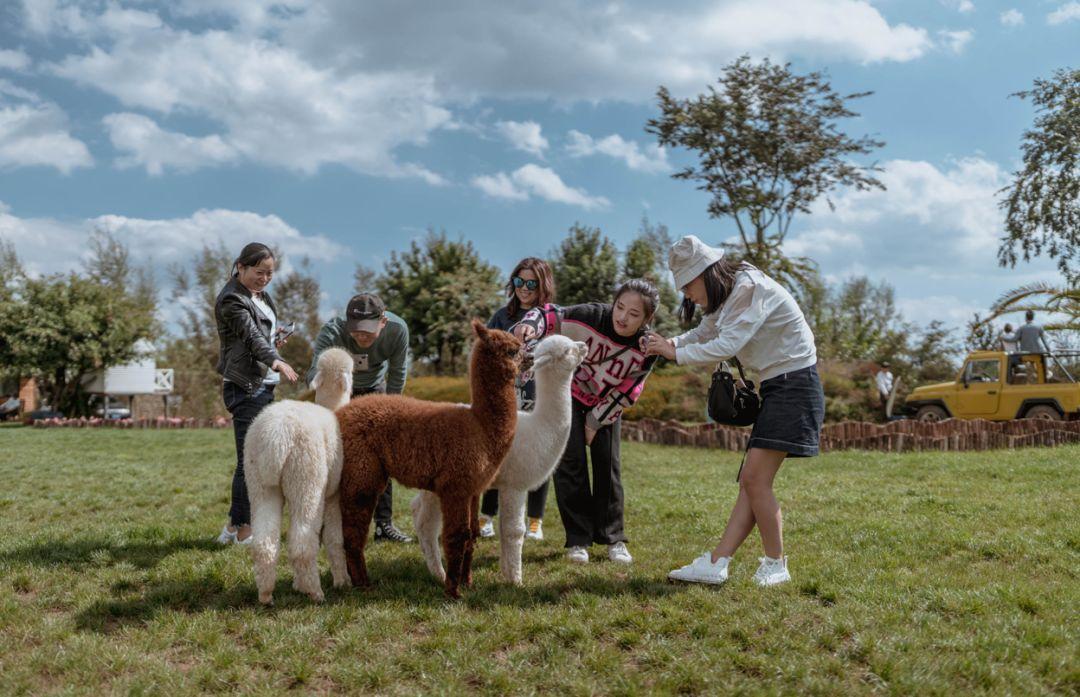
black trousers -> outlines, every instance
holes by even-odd
[[[377,525],[382,524],[390,524],[392,521],[392,480],[388,480],[385,489],[376,502],[374,513],[374,520]],[[382,394],[386,393],[386,383],[380,383],[368,389],[355,389],[352,394],[353,397],[369,394],[377,393]]]
[[[565,547],[588,546],[593,543],[608,544],[627,541],[624,531],[624,496],[621,482],[620,455],[621,419],[613,424],[601,428],[596,434],[590,447],[585,444],[586,416],[590,410],[574,400],[572,408],[572,425],[566,449],[553,476],[556,498],[566,535]],[[590,488],[587,449],[592,462],[592,483]]]
[[[240,387],[226,380],[223,384],[223,399],[225,406],[232,416],[237,456],[237,462],[232,482],[232,500],[230,510],[230,522],[231,526],[249,525],[251,521],[250,504],[246,486],[243,457],[245,440],[248,429],[255,418],[266,406],[273,402],[274,385],[263,385],[253,394],[249,394]]]
[[[544,517],[549,488],[550,478],[533,490],[529,491],[527,498],[527,517],[540,519]],[[483,495],[481,507],[481,513],[493,518],[498,512],[498,489],[489,489]]]

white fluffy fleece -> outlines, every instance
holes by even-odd
[[[532,412],[519,411],[513,444],[490,487],[499,489],[500,525],[500,567],[505,580],[515,584],[521,584],[521,552],[525,529],[525,512],[527,493],[548,479],[557,465],[566,446],[571,425],[571,395],[570,386],[573,374],[586,355],[586,345],[555,334],[540,342],[535,349],[533,366],[536,384],[536,404]],[[429,570],[441,582],[445,577],[438,540],[442,524],[439,500],[432,492],[422,491],[411,502],[414,525]]]
[[[260,603],[271,604],[280,542],[282,511],[285,501],[289,507],[288,553],[294,572],[293,587],[316,601],[323,601],[317,562],[321,534],[330,564],[335,588],[346,586],[349,582],[344,553],[338,492],[342,465],[342,444],[334,411],[349,401],[352,388],[353,359],[347,352],[332,347],[319,356],[316,375],[312,384],[316,392],[315,403],[287,400],[271,404],[257,416],[247,432],[244,451],[245,474],[252,511],[252,554]]]

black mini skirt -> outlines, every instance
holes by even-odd
[[[762,382],[759,391],[762,403],[761,410],[750,434],[749,448],[762,448],[787,452],[790,457],[811,457],[819,454],[819,439],[824,417],[824,395],[816,365],[776,376]]]

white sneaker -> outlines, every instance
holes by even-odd
[[[589,555],[587,549],[583,546],[573,546],[568,550],[567,555],[568,560],[575,563],[588,563],[589,559]]]
[[[490,538],[495,536],[495,533],[493,523],[493,518],[481,514],[480,519],[481,524],[480,533],[480,538]]]
[[[763,587],[776,585],[792,580],[786,565],[786,557],[775,559],[766,556],[759,559],[761,563],[753,578],[754,582]]]
[[[542,520],[538,518],[529,518],[528,528],[525,536],[527,539],[538,540],[543,540],[544,538],[542,527]]]
[[[608,556],[610,561],[625,564],[629,564],[633,562],[633,559],[628,550],[625,543],[621,541],[608,546]]]
[[[718,585],[724,583],[728,578],[728,568],[731,557],[720,557],[714,564],[711,559],[711,553],[705,552],[690,563],[667,574],[669,579],[691,583],[701,583]]]
[[[216,539],[217,544],[227,545],[236,542],[237,534],[235,531],[230,532],[228,529],[228,525],[226,524],[219,535]]]

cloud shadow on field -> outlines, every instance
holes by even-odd
[[[212,551],[225,549],[211,538],[193,537],[177,537],[161,540],[143,540],[119,541],[97,538],[83,538],[72,540],[44,540],[0,552],[0,563],[21,564],[36,568],[67,567],[77,571],[88,566],[111,566],[121,563],[127,563],[139,569],[149,569],[154,567],[162,560],[176,553],[193,550]]]
[[[112,597],[94,602],[76,615],[76,625],[80,630],[108,634],[127,626],[147,624],[164,612],[202,613],[208,611],[256,611],[270,614],[315,606],[307,597],[293,590],[291,569],[281,568],[274,592],[275,606],[265,608],[259,605],[253,578],[247,576],[241,584],[228,583],[213,573],[148,582],[137,588],[126,582],[113,584]],[[578,574],[559,574],[560,578],[539,583],[530,583],[530,570],[537,572],[537,564],[526,564],[524,587],[507,585],[498,577],[496,559],[493,577],[486,569],[482,579],[474,579],[473,588],[464,589],[460,603],[471,610],[483,611],[498,607],[529,608],[562,604],[570,594],[604,598],[651,599],[667,597],[682,591],[681,587],[659,579],[625,576],[583,577]],[[324,605],[362,607],[408,602],[414,607],[440,608],[455,603],[444,596],[443,587],[429,574],[422,557],[407,559],[369,559],[368,566],[373,585],[368,588],[334,589],[328,570],[322,573],[321,580],[326,599]],[[476,564],[473,574],[489,565]]]

